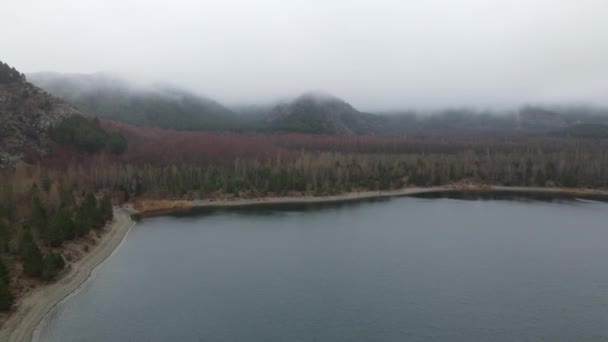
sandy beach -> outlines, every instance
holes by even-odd
[[[13,342],[19,342],[30,341],[36,328],[49,311],[61,301],[73,292],[86,281],[97,266],[110,256],[123,239],[129,229],[134,224],[130,217],[129,213],[121,209],[116,209],[114,213],[114,222],[105,229],[109,230],[96,246],[88,253],[72,265],[69,271],[57,281],[37,288],[16,303],[17,309],[5,323],[0,331],[0,341]]]
[[[123,239],[129,229],[134,223],[131,219],[129,209],[116,209],[114,221],[98,245],[81,259],[72,265],[68,273],[54,283],[39,287],[20,300],[17,304],[18,309],[4,325],[0,331],[0,341],[18,342],[31,340],[35,330],[46,315],[51,309],[77,289],[86,281],[97,266],[110,256]],[[376,198],[406,196],[432,192],[453,191],[495,191],[525,193],[544,193],[565,194],[578,197],[595,196],[608,196],[608,190],[529,187],[479,186],[451,185],[434,187],[416,187],[387,191],[361,191],[329,196],[273,197],[249,199],[203,200],[157,200],[149,200],[149,210],[141,210],[147,216],[158,215],[195,208],[252,206],[257,205],[323,203],[329,202],[352,201]]]
[[[571,188],[522,187],[464,185],[448,185],[433,187],[414,187],[395,190],[377,191],[367,191],[353,192],[336,195],[324,196],[275,197],[268,197],[249,199],[238,198],[221,200],[214,200],[206,199],[186,201],[182,200],[173,201],[169,200],[152,201],[137,208],[145,216],[161,215],[173,212],[189,210],[195,208],[232,207],[279,204],[307,204],[350,201],[378,198],[406,196],[434,192],[461,191],[470,191],[474,192],[491,191],[521,193],[546,193],[585,197],[596,196],[608,196],[608,191],[604,190]]]

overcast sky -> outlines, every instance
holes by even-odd
[[[145,81],[166,81],[188,88],[226,103],[260,103],[310,90],[327,91],[345,99],[361,109],[430,108],[449,106],[515,106],[528,102],[592,102],[608,105],[608,0],[228,0],[203,1],[107,0],[2,0],[0,27],[0,59],[25,72],[50,71],[77,73],[110,72]]]

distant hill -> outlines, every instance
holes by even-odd
[[[238,126],[237,117],[232,111],[213,100],[179,89],[163,86],[144,88],[134,86],[122,79],[104,74],[77,74],[36,73],[27,75],[31,82],[46,90],[52,94],[72,103],[83,110],[100,117],[140,126],[151,126],[181,130],[230,130]]]
[[[92,152],[98,151],[109,146],[109,141],[114,141],[116,145],[116,152],[122,152],[126,147],[126,141],[122,136],[105,132],[96,121],[86,116],[72,105],[27,82],[26,77],[7,65],[0,62],[0,128],[0,167],[12,166],[21,161],[32,161],[49,153],[56,143],[71,145],[77,148]]]
[[[575,124],[555,133],[555,135],[559,136],[579,138],[583,138],[604,139],[608,138],[608,125],[604,124],[580,123],[579,124]]]
[[[563,128],[567,126],[567,122],[560,113],[540,107],[524,107],[519,112],[518,119],[519,127],[522,129],[545,132]]]
[[[347,135],[371,133],[380,129],[386,123],[386,118],[377,115],[360,112],[344,101],[331,95],[316,93],[306,93],[287,103],[277,105],[266,118],[266,125],[267,129],[275,131],[298,132],[320,134],[336,134]]]

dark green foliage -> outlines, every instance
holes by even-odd
[[[3,282],[8,283],[10,279],[10,275],[7,267],[6,266],[6,265],[2,259],[0,259],[0,282]]]
[[[89,231],[90,228],[95,226],[97,219],[97,201],[92,193],[87,193],[83,202],[77,210],[76,218],[77,230],[81,235]]]
[[[386,118],[375,115],[359,112],[350,105],[342,100],[326,94],[315,94],[311,93],[302,95],[290,103],[278,106],[274,109],[270,119],[266,126],[260,128],[270,131],[298,132],[302,133],[319,134],[361,134],[368,132],[375,131],[385,124]]]
[[[0,221],[0,252],[8,252],[9,248],[10,236],[11,238],[10,232],[6,225],[4,224]]]
[[[91,193],[87,193],[83,202],[76,210],[74,221],[74,231],[77,236],[81,236],[89,232],[90,228],[98,229],[103,227],[107,221],[113,219],[113,213],[112,209],[111,198],[109,194],[107,194],[98,202],[95,196]]]
[[[63,208],[69,207],[73,207],[74,205],[74,199],[73,195],[72,190],[71,188],[62,188],[60,191],[60,206]]]
[[[95,211],[97,210],[97,199],[93,193],[88,191],[84,197],[84,201],[82,202],[82,206],[86,208],[91,214]]]
[[[594,139],[608,138],[608,124],[576,124],[565,129],[557,135],[579,138],[596,138]]]
[[[60,143],[70,145],[82,150],[89,152],[98,152],[104,147],[107,139],[107,134],[96,121],[93,121],[83,117],[77,116],[72,116],[63,121],[51,130],[51,135],[53,139]]]
[[[125,93],[119,94],[106,94],[107,98],[97,96],[93,98],[80,98],[76,102],[85,108],[105,117],[137,125],[150,125],[165,128],[172,128],[180,130],[227,130],[236,126],[236,121],[232,112],[214,101],[191,95],[182,93],[172,96],[162,93],[151,93],[129,94]]]
[[[107,147],[112,152],[118,154],[123,153],[127,147],[127,141],[120,133],[107,133],[100,125],[98,120],[91,120],[81,116],[73,116],[66,119],[51,129],[50,133],[52,138],[59,143],[73,146],[81,150],[89,152],[98,152]]]
[[[39,248],[34,240],[32,235],[29,229],[25,229],[22,233],[20,240],[19,249],[21,256],[23,260],[23,265],[24,273],[29,276],[34,277],[38,277],[42,275],[43,269],[43,257],[41,252]]]
[[[139,126],[152,126],[180,130],[229,130],[238,129],[243,125],[231,110],[212,100],[183,90],[165,87],[157,87],[153,89],[138,90],[122,80],[113,78],[106,75],[52,75],[45,77],[38,77],[33,74],[30,78],[34,84],[90,113],[94,113],[98,116]]]
[[[280,193],[284,192],[288,183],[288,175],[286,171],[284,170],[280,170],[272,176],[269,181],[269,190],[273,192]]]
[[[538,186],[545,186],[546,182],[546,178],[544,173],[542,170],[538,170],[536,174],[535,180],[535,184]]]
[[[10,292],[9,287],[10,279],[10,275],[8,270],[3,260],[0,258],[0,311],[9,310],[12,305],[13,301],[13,297]]]
[[[19,247],[19,251],[23,261],[23,269],[25,274],[31,277],[42,277],[46,279],[51,279],[61,270],[65,267],[65,262],[62,256],[55,252],[50,252],[44,257],[35,241],[29,229],[24,229],[20,237]]]
[[[306,179],[302,171],[300,170],[296,170],[292,175],[292,181],[294,190],[301,191],[305,191],[306,189]]]
[[[104,221],[104,222],[113,219],[113,215],[111,197],[110,195],[106,193],[102,198],[99,203],[99,208],[100,214]]]
[[[40,198],[37,193],[37,189],[36,191],[34,187],[33,193],[34,192],[32,200],[32,214],[31,221],[33,226],[40,231],[43,232],[46,230],[47,222],[47,215],[46,210]]]
[[[10,67],[9,65],[5,63],[0,61],[0,84],[7,83],[16,82],[20,82],[25,81],[25,75],[21,73],[18,72],[14,67]]]
[[[99,210],[97,198],[91,193],[87,193],[84,200],[83,205],[88,215],[88,219],[91,227],[98,229],[103,227],[105,223],[104,214]]]
[[[86,234],[90,231],[91,225],[90,215],[88,210],[81,205],[76,211],[74,222],[76,236],[82,236]]]
[[[76,235],[76,228],[74,223],[72,219],[72,211],[66,208],[62,208],[57,211],[50,222],[46,236],[48,241],[51,246],[56,247],[60,246],[64,240],[68,240],[73,239]]]
[[[13,303],[14,298],[10,292],[8,282],[0,281],[0,309],[1,311],[5,311],[10,309]]]
[[[54,252],[50,252],[44,257],[43,264],[43,268],[42,277],[45,279],[51,279],[55,277],[65,266],[65,262],[61,254]]]
[[[107,145],[111,152],[115,154],[121,154],[125,152],[127,148],[127,142],[126,138],[122,135],[118,133],[114,132],[115,133],[110,133],[107,140]]]
[[[0,219],[4,218],[10,221],[14,219],[14,215],[16,211],[16,203],[13,201],[8,201],[5,203],[0,203]]]

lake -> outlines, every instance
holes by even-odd
[[[573,200],[540,201],[522,198],[501,199],[423,198],[406,197],[353,203],[210,211],[187,215],[146,218],[132,228],[118,250],[97,269],[93,277],[76,293],[51,312],[38,331],[40,341],[363,341],[589,341],[608,340],[608,203]]]

